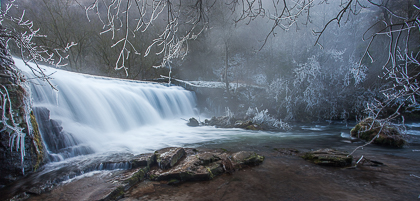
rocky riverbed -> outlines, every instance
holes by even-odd
[[[227,152],[221,149],[184,149],[184,156],[180,157],[181,148],[169,148],[158,151],[152,154],[157,162],[160,157],[160,164],[152,167],[148,174],[143,178],[137,177],[137,182],[130,186],[129,181],[138,170],[93,171],[85,175],[73,178],[71,182],[65,182],[56,186],[50,191],[36,195],[32,194],[28,200],[155,200],[416,200],[420,194],[418,172],[420,168],[420,157],[415,154],[391,154],[375,152],[363,152],[363,160],[356,165],[355,164],[362,155],[355,155],[352,165],[346,167],[324,166],[302,159],[306,152],[302,152],[297,149],[262,146],[256,155],[252,151],[244,152]],[[185,179],[179,177],[186,168],[195,169],[201,179]],[[235,171],[227,171],[223,166],[224,156],[228,157],[231,161]],[[251,155],[257,156],[264,156],[264,161],[258,160],[248,160],[248,164],[237,162],[237,158],[248,159],[259,159]],[[230,172],[216,176],[211,167],[218,163],[221,172]],[[171,174],[175,175],[176,181],[165,177]],[[115,188],[120,190],[116,197],[112,197],[112,192],[116,192]],[[178,157],[182,163],[172,161]],[[247,165],[259,164],[257,167]]]
[[[241,151],[232,153],[225,150],[195,149],[190,149],[178,147],[168,147],[149,154],[142,154],[133,156],[127,155],[119,155],[116,157],[98,157],[67,164],[51,169],[47,169],[30,175],[1,190],[2,199],[23,200],[27,199],[56,200],[64,199],[69,200],[116,200],[124,198],[128,192],[133,190],[134,187],[140,183],[150,181],[158,181],[167,184],[177,184],[190,181],[207,181],[225,173],[231,174],[235,171],[252,166],[260,165],[264,160],[264,157],[252,151]]]

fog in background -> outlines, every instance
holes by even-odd
[[[273,26],[274,21],[269,16],[275,12],[271,1],[262,1],[266,16],[237,21],[241,16],[241,8],[232,9],[232,4],[226,1],[205,1],[208,24],[204,31],[194,40],[190,40],[183,49],[187,54],[186,58],[173,60],[170,64],[172,77],[185,80],[215,81],[245,84],[250,87],[241,90],[229,89],[228,94],[236,101],[240,101],[240,107],[245,109],[250,108],[268,109],[271,114],[278,118],[291,121],[310,121],[318,119],[348,119],[364,115],[363,110],[367,102],[384,98],[380,91],[390,83],[386,80],[377,78],[383,75],[382,67],[389,56],[386,51],[388,36],[377,36],[370,49],[371,57],[366,57],[360,62],[368,45],[370,35],[382,29],[386,26],[377,22],[392,17],[386,11],[367,2],[361,1],[365,7],[355,14],[345,14],[339,26],[336,22],[331,23],[320,37],[319,44],[315,44],[317,36],[314,32],[323,30],[325,24],[338,14],[341,1],[315,1],[309,12],[303,12],[298,21],[289,27]],[[18,0],[19,7],[14,14],[19,17],[24,8],[26,16],[30,17],[46,37],[37,40],[38,44],[49,47],[64,47],[73,40],[79,44],[69,50],[68,64],[64,69],[77,72],[138,80],[147,80],[170,74],[168,68],[153,68],[162,61],[162,55],[156,55],[160,48],[154,46],[148,56],[144,57],[145,51],[166,26],[168,16],[164,13],[146,30],[132,39],[132,43],[142,55],[132,55],[127,59],[128,76],[122,71],[113,70],[119,51],[118,47],[111,48],[117,38],[112,40],[109,32],[100,34],[103,28],[98,18],[89,13],[89,23],[84,8],[92,1],[56,0]],[[419,3],[415,1],[386,1],[387,6],[402,15],[408,16],[417,11],[411,6]],[[184,1],[180,10],[188,13],[188,7],[196,1]],[[188,31],[188,25],[180,25],[178,33]],[[418,37],[410,48],[418,49]],[[14,48],[14,54],[19,53],[18,48]],[[255,92],[255,87],[259,87],[259,91]],[[232,111],[240,110],[239,106]],[[180,21],[187,22],[186,18]]]

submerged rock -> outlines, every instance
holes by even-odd
[[[306,160],[308,160],[316,164],[321,165],[332,166],[339,167],[343,167],[351,165],[353,158],[352,156],[347,153],[338,151],[333,149],[321,149],[319,150],[305,153],[302,157]]]
[[[350,132],[352,137],[356,137],[369,142],[374,138],[376,138],[371,142],[374,144],[390,146],[394,147],[398,147],[400,148],[404,146],[407,142],[402,134],[398,128],[394,126],[389,124],[381,125],[378,121],[371,118],[366,118],[356,125]]]

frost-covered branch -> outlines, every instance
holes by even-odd
[[[5,11],[0,14],[0,39],[4,42],[6,49],[9,49],[9,43],[14,43],[19,50],[20,55],[19,55],[24,62],[26,66],[30,68],[33,74],[37,77],[45,81],[53,87],[49,80],[49,76],[45,74],[43,69],[40,67],[39,63],[46,63],[57,67],[61,67],[68,64],[63,62],[69,57],[66,53],[69,49],[78,44],[73,42],[69,43],[63,48],[52,48],[38,45],[33,41],[37,38],[46,38],[47,36],[40,34],[40,29],[35,28],[33,21],[27,19],[25,15],[25,10],[18,11],[18,6],[16,5],[14,0],[12,0],[7,5]],[[21,12],[21,14],[17,17],[12,14],[12,12]]]
[[[49,81],[49,77],[40,66],[39,63],[47,63],[59,67],[66,65],[64,62],[67,58],[66,52],[78,43],[70,42],[63,49],[57,48],[52,49],[48,47],[38,45],[34,42],[36,38],[45,38],[45,35],[40,34],[40,29],[35,28],[34,23],[25,16],[25,10],[19,11],[21,13],[17,16],[13,15],[17,12],[18,8],[14,0],[11,0],[0,14],[0,62],[1,70],[9,80],[14,80],[10,83],[5,82],[0,84],[0,108],[1,112],[0,121],[2,128],[0,132],[9,134],[9,146],[13,149],[20,152],[22,172],[24,175],[25,136],[32,135],[31,130],[32,130],[29,118],[30,106],[30,101],[25,98],[26,94],[25,86],[23,82],[24,78],[14,66],[13,60],[9,52],[10,45],[14,44],[19,50],[19,55],[25,64],[32,72],[35,76],[47,82],[53,89],[54,87]],[[25,117],[26,126],[19,125],[15,120],[21,118],[21,115]],[[15,111],[22,108],[14,108],[16,104],[22,104],[24,114]],[[12,100],[11,95],[23,100]],[[10,88],[14,90],[12,94],[9,94]],[[17,103],[21,101],[24,103]]]
[[[163,31],[155,38],[144,52],[144,57],[148,56],[154,47],[156,50],[156,55],[161,55],[162,59],[161,63],[155,67],[165,67],[174,59],[183,59],[188,51],[188,41],[196,39],[207,27],[208,18],[206,13],[209,6],[207,2],[202,0],[197,0],[181,4],[181,1],[167,0],[108,0],[100,1],[96,0],[84,9],[89,20],[89,13],[93,12],[100,20],[103,24],[103,30],[100,34],[112,33],[111,39],[118,41],[110,47],[121,49],[115,65],[115,70],[123,69],[128,76],[128,66],[124,63],[130,56],[130,51],[138,55],[140,54],[131,41],[135,38],[137,34],[142,34],[155,24],[165,21],[166,25]],[[118,34],[118,32],[123,32],[123,34]]]

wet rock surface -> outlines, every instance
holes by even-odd
[[[348,153],[343,152],[332,149],[320,149],[316,151],[306,152],[302,157],[306,160],[308,160],[316,164],[321,165],[330,166],[341,167],[350,166],[352,163],[353,157],[348,155]]]
[[[232,174],[223,174],[207,181],[174,182],[165,180],[157,181],[146,179],[132,186],[129,190],[125,192],[118,178],[125,179],[126,170],[104,171],[93,172],[89,175],[75,179],[71,182],[61,184],[48,193],[44,193],[40,195],[31,195],[28,200],[100,200],[114,192],[116,200],[130,201],[139,200],[415,200],[419,195],[418,178],[408,176],[420,170],[420,158],[412,153],[396,154],[387,154],[375,152],[363,153],[365,157],[373,161],[380,161],[386,164],[381,166],[361,165],[352,169],[321,166],[306,161],[297,155],[300,151],[290,148],[267,147],[257,152],[265,156],[264,162],[257,167],[251,167],[239,170]],[[220,150],[203,150],[185,149],[187,155],[195,153],[199,155],[199,164],[207,165],[220,160],[211,154]],[[354,157],[360,158],[361,154]],[[111,200],[111,196],[105,199]]]
[[[7,88],[7,97],[2,97],[2,108],[1,106],[0,111],[9,121],[5,121],[9,126],[0,121],[0,188],[9,184],[21,178],[26,174],[37,170],[37,168],[45,161],[40,150],[44,148],[38,135],[35,135],[35,130],[34,128],[30,134],[29,132],[27,120],[32,121],[26,118],[29,115],[25,103],[27,92],[21,83],[23,81],[16,70],[12,66],[13,60],[9,58],[11,63],[4,61],[9,59],[5,57],[0,59],[0,83],[2,86],[3,94]],[[0,44],[1,51],[5,51],[3,46]],[[16,130],[21,130],[21,134],[17,134]],[[13,119],[13,124],[10,120]]]
[[[37,120],[38,120],[40,131],[42,133],[45,145],[49,148],[49,151],[55,154],[60,154],[62,157],[67,158],[75,156],[89,154],[93,153],[93,151],[90,147],[79,145],[82,143],[75,138],[74,138],[72,134],[64,131],[60,121],[55,120],[50,118],[50,112],[47,108],[43,107],[33,107],[33,110]],[[49,155],[50,160],[54,161],[53,155]]]
[[[228,153],[223,151],[211,150],[186,149],[177,147],[160,149],[154,153],[135,155],[131,155],[99,156],[66,163],[59,167],[44,170],[30,175],[24,179],[0,190],[5,199],[21,199],[30,197],[36,199],[48,193],[66,191],[78,190],[83,191],[83,185],[89,193],[78,193],[67,197],[71,200],[116,200],[124,197],[124,194],[134,186],[147,179],[154,181],[163,181],[167,184],[176,184],[186,181],[198,181],[209,180],[226,172],[231,172],[231,169],[240,169],[249,166],[260,165],[265,158],[253,152],[248,152]]]
[[[173,182],[182,181],[197,181],[210,180],[217,176],[226,172],[231,172],[231,169],[240,169],[247,166],[253,166],[261,164],[265,158],[253,152],[248,152],[244,151],[235,153],[228,153],[223,151],[213,150],[201,151],[194,149],[185,149],[185,155],[182,160],[172,168],[168,170],[161,168],[152,168],[148,175],[150,180],[160,181],[164,180]]]
[[[298,156],[289,154],[285,149],[276,147],[262,152],[265,157],[264,163],[257,167],[244,169],[237,171],[233,174],[223,174],[209,181],[191,182],[186,182],[179,185],[170,185],[165,181],[149,181],[140,183],[127,192],[121,200],[127,201],[142,200],[256,200],[373,200],[416,200],[420,193],[417,178],[407,176],[420,167],[419,158],[415,159],[400,156],[377,154],[370,154],[366,155],[369,159],[385,161],[387,166],[361,166],[354,169],[349,169],[321,166],[309,163]]]
[[[193,127],[199,126],[200,124],[198,120],[194,118],[190,118],[188,121],[187,125]]]
[[[167,169],[171,168],[186,154],[184,148],[178,148],[166,148],[159,150],[155,152],[156,157],[156,161],[159,167],[160,168],[164,170]]]
[[[206,119],[205,120],[203,125],[210,126],[214,126],[217,128],[240,128],[248,130],[270,130],[269,128],[263,125],[254,123],[250,120],[237,120],[234,118],[230,118],[226,116],[222,116],[218,117],[212,117],[210,120]]]

